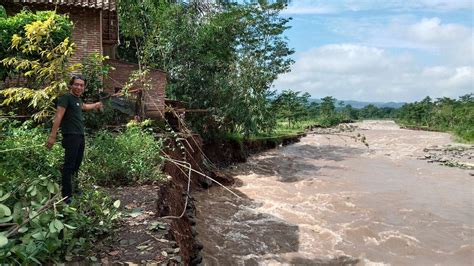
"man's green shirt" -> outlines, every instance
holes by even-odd
[[[82,112],[82,105],[83,103],[81,98],[73,95],[69,91],[63,95],[59,97],[57,105],[65,108],[65,113],[61,123],[61,128],[62,134],[73,134],[84,135],[84,120]]]

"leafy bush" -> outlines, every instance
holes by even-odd
[[[62,204],[58,182],[60,175],[59,166],[62,161],[63,152],[59,145],[55,145],[51,151],[47,151],[43,146],[48,134],[40,128],[31,128],[31,121],[22,124],[1,118],[0,123],[0,253],[0,262],[7,264],[38,264],[46,262],[59,262],[71,257],[84,254],[91,247],[98,237],[110,232],[120,214],[117,210],[119,202],[114,203],[105,195],[90,185],[85,185],[82,197],[74,197],[72,205]]]
[[[128,184],[133,182],[149,180],[155,178],[159,178],[160,169],[162,162],[160,155],[160,150],[162,146],[162,142],[155,139],[153,135],[148,131],[135,124],[127,127],[126,130],[115,136],[111,133],[106,131],[100,131],[91,142],[86,158],[86,164],[83,168],[83,173],[90,178],[96,180],[98,184]]]
[[[342,122],[342,118],[337,114],[336,113],[328,116],[323,116],[319,118],[319,124],[323,127],[330,127],[338,124]]]
[[[1,5],[0,6],[0,18],[6,18],[7,16],[5,8]]]
[[[21,36],[23,36],[25,32],[25,26],[36,21],[45,21],[52,16],[56,22],[56,26],[54,30],[51,34],[52,45],[55,46],[62,42],[66,38],[71,36],[73,25],[67,16],[63,15],[58,15],[51,11],[39,11],[35,13],[28,11],[23,11],[13,16],[8,17],[0,15],[0,58],[15,57],[21,54],[18,50],[10,49],[12,42],[12,38],[14,34]],[[4,79],[11,68],[0,65],[0,80]],[[30,55],[28,59],[37,59],[40,57],[36,55]]]
[[[26,24],[22,29],[19,34],[16,33],[11,36],[4,37],[8,39],[8,53],[4,55],[0,55],[2,59],[1,62],[5,68],[1,68],[12,78],[14,78],[19,82],[14,84],[9,84],[10,87],[0,90],[0,94],[4,99],[1,105],[12,105],[21,106],[26,104],[35,109],[34,118],[39,121],[52,114],[54,110],[54,101],[59,95],[67,90],[67,85],[65,81],[70,78],[70,73],[78,67],[79,64],[69,65],[69,60],[73,54],[76,46],[66,37],[61,32],[71,33],[67,30],[73,26],[65,16],[58,15],[53,12],[40,13],[47,17],[36,17],[27,12],[23,12],[13,18],[19,19],[25,17],[29,19],[39,19]],[[10,20],[0,19],[0,23],[6,21],[3,26],[8,31],[12,26],[7,24]],[[2,26],[0,26],[0,32],[2,32]]]
[[[462,139],[460,140],[463,140],[467,142],[472,143],[474,142],[474,127],[471,123],[471,125],[463,125],[459,126],[454,129],[454,133]]]
[[[97,101],[101,91],[103,87],[103,78],[108,74],[112,67],[103,63],[109,57],[105,57],[97,53],[92,53],[83,59],[82,62],[81,72],[87,83],[82,97],[88,98],[95,97]]]
[[[36,177],[39,173],[45,176],[50,176],[55,181],[59,181],[61,164],[63,155],[63,150],[60,145],[56,145],[49,151],[42,147],[47,137],[46,131],[39,127],[34,128],[32,121],[28,121],[22,124],[6,119],[0,119],[0,150],[12,150],[8,152],[4,152],[0,153],[0,182],[6,182],[27,177]],[[16,149],[20,147],[30,147],[26,149]]]
[[[83,196],[78,198],[69,206],[60,201],[59,185],[52,181],[50,177],[41,175],[34,178],[17,179],[10,183],[3,185],[0,191],[0,223],[7,226],[2,226],[0,233],[0,261],[9,263],[24,264],[50,262],[61,262],[65,256],[69,257],[82,255],[92,247],[95,240],[99,237],[110,232],[120,215],[118,211],[119,202],[112,203],[110,199],[101,192],[94,190],[86,190]]]

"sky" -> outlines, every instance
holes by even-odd
[[[470,0],[329,0],[325,1],[313,0],[293,0],[280,15],[293,18],[289,23],[290,28],[286,33],[289,46],[296,51],[292,56],[295,61],[291,68],[291,72],[280,75],[273,85],[278,92],[287,89],[310,93],[313,98],[332,96],[340,100],[413,102],[421,100],[428,95],[433,98],[446,97],[455,98],[470,93],[474,93],[474,37],[473,23],[474,1]]]

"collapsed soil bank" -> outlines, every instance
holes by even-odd
[[[301,137],[305,136],[305,134],[300,134],[296,135],[269,138],[264,138],[240,141],[232,139],[228,140],[215,140],[204,142],[204,151],[207,157],[215,164],[221,166],[227,166],[233,163],[239,163],[246,162],[249,155],[270,149],[276,148],[279,146],[285,146],[299,141]]]
[[[188,197],[186,209],[183,216],[178,219],[172,219],[170,226],[171,232],[180,249],[180,255],[185,265],[192,265],[199,264],[202,260],[200,250],[204,247],[196,239],[197,232],[194,227],[196,223],[195,216],[194,198],[192,196],[193,191],[205,189],[213,185],[212,181],[201,175],[195,172],[191,173],[190,191],[188,195],[188,177],[189,173],[184,167],[177,165],[180,163],[169,160],[165,163],[164,172],[172,177],[170,181],[160,187],[158,193],[158,197],[157,212],[158,216],[180,216],[185,208],[186,197]],[[248,156],[253,153],[278,147],[278,146],[291,144],[299,141],[303,134],[299,135],[274,138],[261,139],[250,141],[239,142],[235,140],[214,140],[203,143],[202,138],[198,135],[193,135],[182,137],[180,142],[170,141],[167,144],[168,148],[165,152],[173,159],[181,161],[185,161],[194,169],[207,175],[225,185],[229,185],[234,182],[233,178],[223,174],[217,169],[204,162],[208,158],[214,165],[225,166],[237,162],[245,162]]]

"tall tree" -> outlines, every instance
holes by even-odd
[[[269,97],[272,93],[270,87],[279,74],[288,71],[292,60],[288,57],[293,51],[288,48],[286,41],[282,34],[287,28],[288,19],[281,18],[278,14],[284,8],[284,4],[263,1],[244,5],[233,3],[206,4],[204,8],[199,2],[135,0],[121,0],[121,16],[122,26],[122,35],[129,40],[124,42],[136,50],[135,58],[150,66],[160,68],[168,72],[169,78],[167,96],[188,102],[190,108],[204,108],[210,110],[210,114],[191,117],[195,129],[202,132],[212,124],[220,131],[238,131],[246,134],[269,129],[274,125],[271,114]],[[128,14],[132,11],[141,15]],[[127,8],[134,3],[135,8]]]
[[[275,109],[279,118],[282,118],[288,121],[288,126],[290,127],[292,122],[294,123],[304,117],[308,115],[308,100],[310,97],[309,93],[305,93],[300,96],[300,92],[296,91],[288,90],[283,90],[275,99],[273,103]]]
[[[336,99],[331,96],[327,96],[321,99],[320,109],[321,115],[323,117],[329,117],[335,114],[335,105]]]

